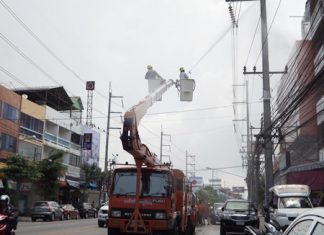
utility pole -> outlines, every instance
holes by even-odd
[[[267,15],[266,10],[266,0],[260,0],[261,16],[261,23],[262,45],[262,59],[263,81],[263,99],[264,121],[264,126],[265,130],[264,134],[265,148],[265,176],[266,174],[265,181],[265,205],[268,209],[269,205],[269,191],[270,187],[272,187],[274,183],[273,178],[273,173],[272,150],[271,125],[271,107],[270,100],[271,96],[270,92],[269,69],[268,41]]]
[[[186,175],[187,177],[189,172],[190,174],[191,172],[194,177],[195,175],[195,157],[197,156],[193,155],[189,155],[186,150]],[[188,172],[188,169],[187,169],[189,165],[193,167],[193,171],[190,171]],[[193,163],[188,163],[188,158],[189,158],[193,159]]]
[[[109,130],[112,129],[120,129],[122,128],[114,127],[110,127],[110,114],[112,113],[116,113],[120,114],[123,112],[112,112],[111,109],[111,99],[114,98],[118,98],[122,99],[124,97],[122,96],[113,96],[112,94],[111,87],[111,83],[109,83],[109,92],[108,109],[107,123],[106,132],[106,139],[105,154],[104,171],[105,172],[109,171],[108,170],[108,154],[109,136]]]
[[[264,127],[263,138],[265,145],[264,149],[265,159],[265,206],[269,208],[269,188],[273,186],[274,183],[273,178],[272,148],[271,123],[271,107],[270,100],[271,96],[270,92],[269,69],[268,41],[267,15],[266,8],[266,0],[260,0],[261,21],[262,59],[262,72],[261,72],[263,80],[263,107]],[[246,72],[246,68],[244,66],[244,74],[260,74],[254,70],[254,72]],[[250,1],[252,0],[226,0],[226,2]],[[272,72],[272,74],[279,73],[284,73],[282,72]]]
[[[246,91],[246,114],[247,134],[247,151],[248,171],[248,178],[247,176],[248,184],[248,199],[253,202],[254,202],[254,179],[253,174],[254,170],[254,160],[252,156],[251,146],[250,135],[250,125],[249,106],[249,88],[248,81],[247,79],[245,83]]]

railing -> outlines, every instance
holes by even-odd
[[[62,138],[58,137],[58,144],[64,147],[69,148],[70,148],[70,142]]]
[[[57,144],[57,137],[54,135],[47,132],[45,132],[44,135],[44,139],[50,142]]]

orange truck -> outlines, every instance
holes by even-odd
[[[124,120],[123,131],[121,137],[123,148],[133,156],[135,164],[120,165],[114,168],[108,192],[109,198],[109,212],[107,222],[108,234],[111,235],[123,233],[142,234],[193,234],[195,229],[196,221],[196,210],[195,206],[196,200],[187,181],[184,173],[180,170],[172,168],[170,164],[162,164],[148,148],[147,146],[141,143],[137,127],[141,119],[145,114],[148,108],[156,101],[161,99],[163,93],[170,87],[175,84],[172,80],[166,81],[163,80],[160,87],[150,94],[143,100],[126,112],[124,116]]]

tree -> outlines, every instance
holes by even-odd
[[[83,189],[83,199],[85,202],[85,190],[88,184],[89,185],[91,183],[95,183],[98,185],[99,185],[102,177],[101,169],[95,164],[90,165],[88,164],[84,164],[81,168],[84,173],[85,177],[85,185]]]
[[[196,194],[199,200],[205,202],[207,204],[213,205],[214,203],[218,201],[218,197],[216,192],[212,187],[208,186],[203,188],[202,188],[197,191]]]
[[[83,171],[85,175],[85,180],[87,184],[91,183],[96,182],[100,179],[101,171],[101,170],[97,165],[93,164],[92,165],[84,164],[81,168]]]
[[[0,172],[4,174],[6,179],[14,180],[17,184],[17,190],[19,191],[21,187],[21,183],[25,181],[29,181],[34,182],[38,180],[40,178],[41,174],[38,169],[36,163],[28,160],[19,155],[13,155],[7,159],[5,168],[0,169]],[[20,193],[13,193],[15,194],[11,195],[12,199],[12,203],[16,205],[18,200],[19,194]]]
[[[65,174],[66,167],[62,164],[63,152],[61,151],[53,151],[48,158],[41,160],[38,165],[41,176],[38,182],[40,191],[45,199],[51,200],[55,200],[57,199],[58,189],[59,189],[58,178],[64,176]]]

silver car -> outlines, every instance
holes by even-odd
[[[53,221],[56,219],[63,220],[64,217],[63,210],[57,202],[53,201],[36,201],[33,206],[32,209],[31,215],[31,219],[34,223],[37,219],[42,219],[43,221],[50,220],[48,221]]]

